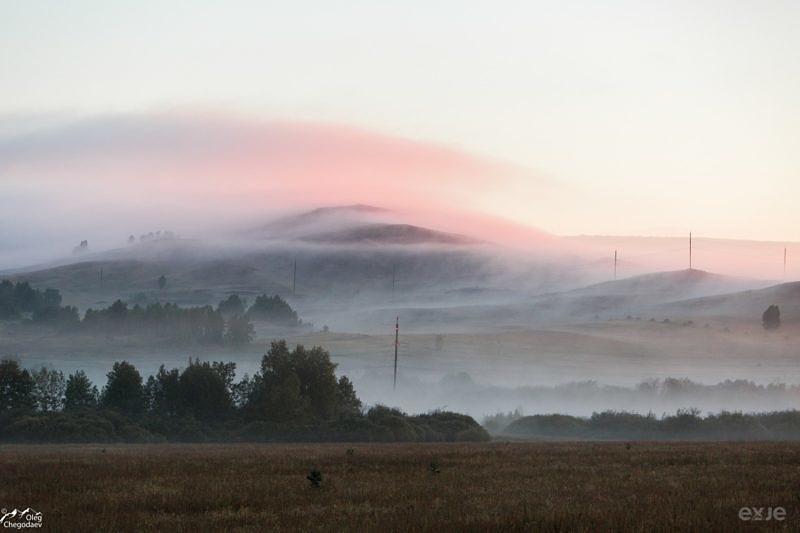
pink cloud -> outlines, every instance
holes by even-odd
[[[312,123],[258,122],[219,116],[151,115],[114,117],[78,122],[55,130],[0,143],[0,166],[10,178],[56,190],[66,184],[91,191],[94,199],[114,201],[123,192],[129,199],[150,200],[156,192],[162,200],[191,198],[199,202],[224,203],[249,210],[278,204],[307,206],[343,202],[362,202],[401,207],[433,207],[461,205],[485,191],[502,185],[506,179],[525,173],[522,169],[433,144],[374,133],[344,126]]]

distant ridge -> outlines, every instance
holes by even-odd
[[[699,291],[706,294],[730,292],[739,288],[739,283],[745,283],[744,279],[737,278],[696,269],[679,270],[648,273],[620,279],[607,281],[572,290],[565,293],[571,295],[592,296],[616,294],[637,295],[656,295],[666,297],[674,296],[675,300]]]
[[[478,244],[482,241],[463,235],[438,231],[408,224],[369,224],[333,232],[328,232],[311,235],[303,239],[309,242],[336,244],[374,243],[387,244],[419,244],[428,243],[462,245]]]
[[[758,322],[763,311],[770,305],[776,305],[780,306],[782,322],[800,323],[800,282],[794,281],[771,286],[764,288],[686,299],[674,302],[668,305],[669,309],[698,315],[721,314],[727,316],[751,319]]]
[[[370,222],[380,221],[375,217],[392,214],[391,210],[367,204],[350,204],[348,205],[321,207],[291,215],[285,216],[254,229],[250,233],[288,232],[293,233],[300,232],[304,230],[316,230],[315,226],[326,225],[334,223],[338,226],[352,226]]]
[[[351,204],[349,205],[337,206],[321,207],[302,213],[297,216],[315,216],[328,213],[337,213],[350,211],[355,212],[382,213],[392,212],[388,209],[366,204]]]
[[[400,221],[396,213],[389,209],[365,204],[350,204],[339,206],[322,207],[278,219],[253,231],[268,239],[286,239],[309,243],[334,245],[351,244],[376,244],[405,245],[424,244],[467,245],[485,243],[486,241],[462,234],[437,230]]]

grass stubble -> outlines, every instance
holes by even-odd
[[[0,447],[0,505],[6,509],[31,507],[43,513],[45,531],[291,531],[450,531],[454,530],[553,531],[730,531],[754,529],[800,530],[800,443],[721,443],[493,442],[460,444],[354,444],[5,445]],[[785,507],[786,520],[756,523],[739,520],[738,512],[741,507]],[[313,469],[322,473],[318,487],[306,478]]]

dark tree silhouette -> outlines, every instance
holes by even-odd
[[[21,369],[16,361],[9,359],[3,359],[0,363],[0,411],[12,409],[31,408],[34,406],[33,390],[34,384],[33,380],[27,370]]]
[[[160,415],[169,416],[175,416],[181,411],[182,405],[181,393],[179,383],[180,372],[177,368],[167,371],[162,363],[155,376],[149,376],[145,389],[147,408],[152,412]]]
[[[137,414],[143,412],[145,405],[144,389],[141,375],[135,367],[126,361],[114,363],[111,372],[107,373],[108,381],[102,395],[102,406],[110,409],[114,409],[126,414]]]
[[[192,414],[196,417],[202,419],[221,417],[232,407],[230,392],[221,373],[208,362],[200,363],[198,359],[194,362],[190,361],[188,366],[179,377],[179,386],[182,402],[187,412]]]
[[[360,408],[360,403],[355,395],[352,385],[346,378],[338,381],[335,374],[336,364],[331,362],[329,353],[318,346],[307,350],[300,344],[290,351],[285,341],[272,342],[269,352],[262,359],[261,370],[254,378],[255,382],[249,404],[253,416],[260,419],[282,422],[290,420],[299,421],[314,421],[331,420],[347,413],[353,413]]]
[[[768,330],[775,329],[781,326],[780,310],[777,305],[770,305],[767,309],[762,316],[762,323],[764,328]]]
[[[86,409],[96,407],[98,394],[97,387],[93,386],[83,370],[78,370],[67,378],[64,396],[64,410]]]
[[[246,300],[240,298],[238,294],[232,294],[225,300],[221,301],[218,305],[218,311],[224,315],[225,317],[236,316],[244,314],[246,306]]]
[[[158,279],[158,286],[160,290],[162,290],[166,287],[167,281],[167,277],[166,279],[165,275],[161,275]]]
[[[256,320],[262,320],[279,325],[292,326],[296,326],[300,324],[297,314],[285,300],[278,295],[273,296],[261,295],[256,298],[254,303],[250,308],[247,313],[250,318]]]

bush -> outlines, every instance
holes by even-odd
[[[762,315],[762,324],[765,330],[777,329],[781,325],[780,308],[776,305],[770,305],[767,309]]]
[[[287,302],[278,295],[275,295],[270,297],[264,294],[256,298],[254,303],[246,313],[251,319],[265,321],[273,324],[293,327],[301,324],[296,313]]]

